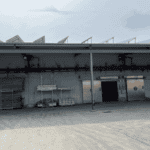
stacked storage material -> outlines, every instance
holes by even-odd
[[[25,79],[23,78],[16,77],[12,76],[13,77],[8,77],[0,78],[0,84],[1,82],[0,87],[1,87],[0,90],[0,102],[1,100],[0,104],[0,108],[4,109],[21,108],[22,106],[22,92],[24,89],[24,83]]]
[[[59,105],[64,106],[68,106],[76,104],[74,103],[74,99],[72,98],[67,98],[60,100]]]
[[[56,102],[52,102],[54,103],[49,103],[49,106],[56,106],[57,105]]]
[[[46,98],[48,99],[44,99],[39,101],[34,105],[37,107],[48,107],[57,106],[57,104],[58,100],[54,99],[53,100],[50,98]]]
[[[14,92],[13,95],[13,108],[21,108],[23,104],[22,97],[21,93],[19,92]]]

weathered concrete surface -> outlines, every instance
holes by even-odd
[[[97,104],[94,111],[91,111],[91,105],[84,105],[80,106],[57,108],[53,109],[31,109],[8,111],[0,111],[0,143],[1,149],[6,149],[10,150],[19,149],[26,149],[45,150],[50,149],[55,150],[78,150],[82,149],[91,150],[111,150],[125,150],[129,149],[133,150],[150,149],[150,102],[131,102],[127,103]],[[111,113],[103,113],[107,111],[111,111]]]

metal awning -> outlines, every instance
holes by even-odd
[[[113,44],[66,44],[48,43],[0,43],[0,53],[92,53],[90,52],[95,53],[150,53],[150,44],[119,44],[121,43]]]

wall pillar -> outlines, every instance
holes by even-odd
[[[123,76],[119,76],[118,85],[118,91],[119,101],[127,101],[127,92],[126,85],[126,81]]]

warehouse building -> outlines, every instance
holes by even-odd
[[[49,107],[54,106],[62,106],[89,103],[93,104],[97,103],[117,101],[120,102],[139,100],[150,100],[150,74],[149,70],[150,62],[149,52],[150,44],[86,44],[83,42],[80,44],[65,44],[67,37],[55,44],[51,43],[45,43],[45,38],[44,36],[31,43],[24,42],[18,35],[4,42],[0,41],[0,105],[0,109],[12,109],[26,107],[34,107],[37,102],[47,100]]]

